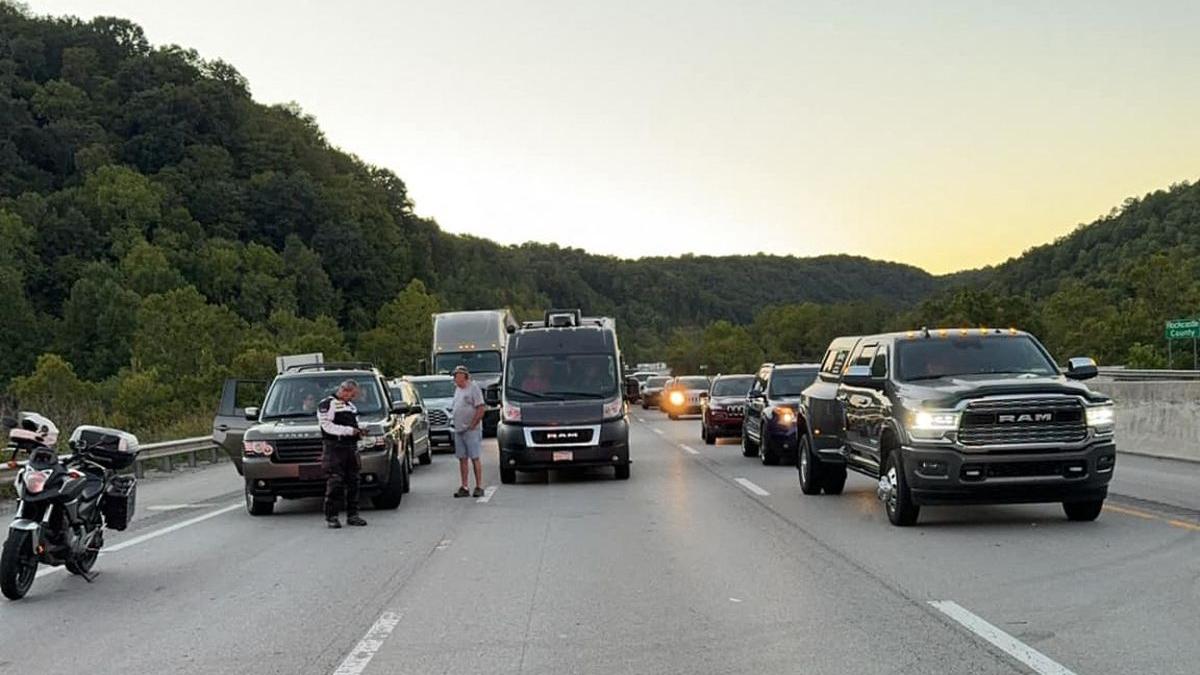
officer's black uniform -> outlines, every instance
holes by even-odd
[[[332,396],[324,399],[318,405],[317,414],[320,424],[323,443],[322,467],[326,476],[326,487],[324,507],[326,519],[335,522],[344,503],[348,519],[358,515],[359,480],[360,464],[357,448],[357,435],[358,425],[357,412],[353,403]]]

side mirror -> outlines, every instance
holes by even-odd
[[[884,379],[873,376],[869,366],[861,365],[856,365],[848,368],[845,372],[842,378],[842,382],[846,385],[852,387],[880,389]]]
[[[1093,359],[1085,357],[1076,357],[1069,359],[1066,374],[1068,378],[1076,380],[1084,380],[1093,378],[1098,375],[1098,368],[1096,363]]]
[[[260,413],[260,408],[251,406],[244,409],[244,416],[247,421],[257,421]]]
[[[489,406],[495,406],[499,405],[501,401],[500,385],[498,382],[490,385],[485,389],[484,394],[485,403]]]
[[[641,391],[641,386],[639,382],[636,378],[630,377],[625,379],[625,392],[624,397],[626,401],[635,401],[639,398]]]
[[[393,414],[401,415],[405,415],[413,412],[410,406],[407,402],[401,400],[399,401],[393,401],[390,409]]]

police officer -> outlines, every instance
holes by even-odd
[[[364,526],[368,524],[358,514],[359,478],[360,465],[356,440],[364,433],[358,426],[357,411],[352,401],[359,395],[359,384],[353,380],[346,380],[340,384],[334,395],[324,399],[317,405],[317,414],[323,441],[322,467],[326,476],[326,487],[324,507],[327,526],[334,529],[342,527],[337,517],[344,501],[348,526]]]

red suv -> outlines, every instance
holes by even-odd
[[[709,445],[715,444],[719,437],[741,437],[747,396],[755,377],[749,374],[737,374],[735,375],[719,375],[714,379],[706,396],[702,396],[702,421],[701,438]]]

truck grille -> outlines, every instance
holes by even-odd
[[[529,433],[533,442],[539,445],[578,445],[591,443],[594,437],[594,429],[586,428],[563,428],[547,430],[534,430]]]
[[[313,463],[320,462],[323,452],[323,447],[320,439],[301,439],[297,440],[280,440],[274,442],[275,449],[272,460],[279,463]]]
[[[428,410],[427,417],[428,424],[432,427],[443,427],[449,425],[449,416],[447,411],[439,409]]]
[[[1019,399],[983,400],[970,403],[964,412],[958,435],[959,442],[968,446],[1074,443],[1084,440],[1088,434],[1083,407],[1078,400],[1066,397]]]

